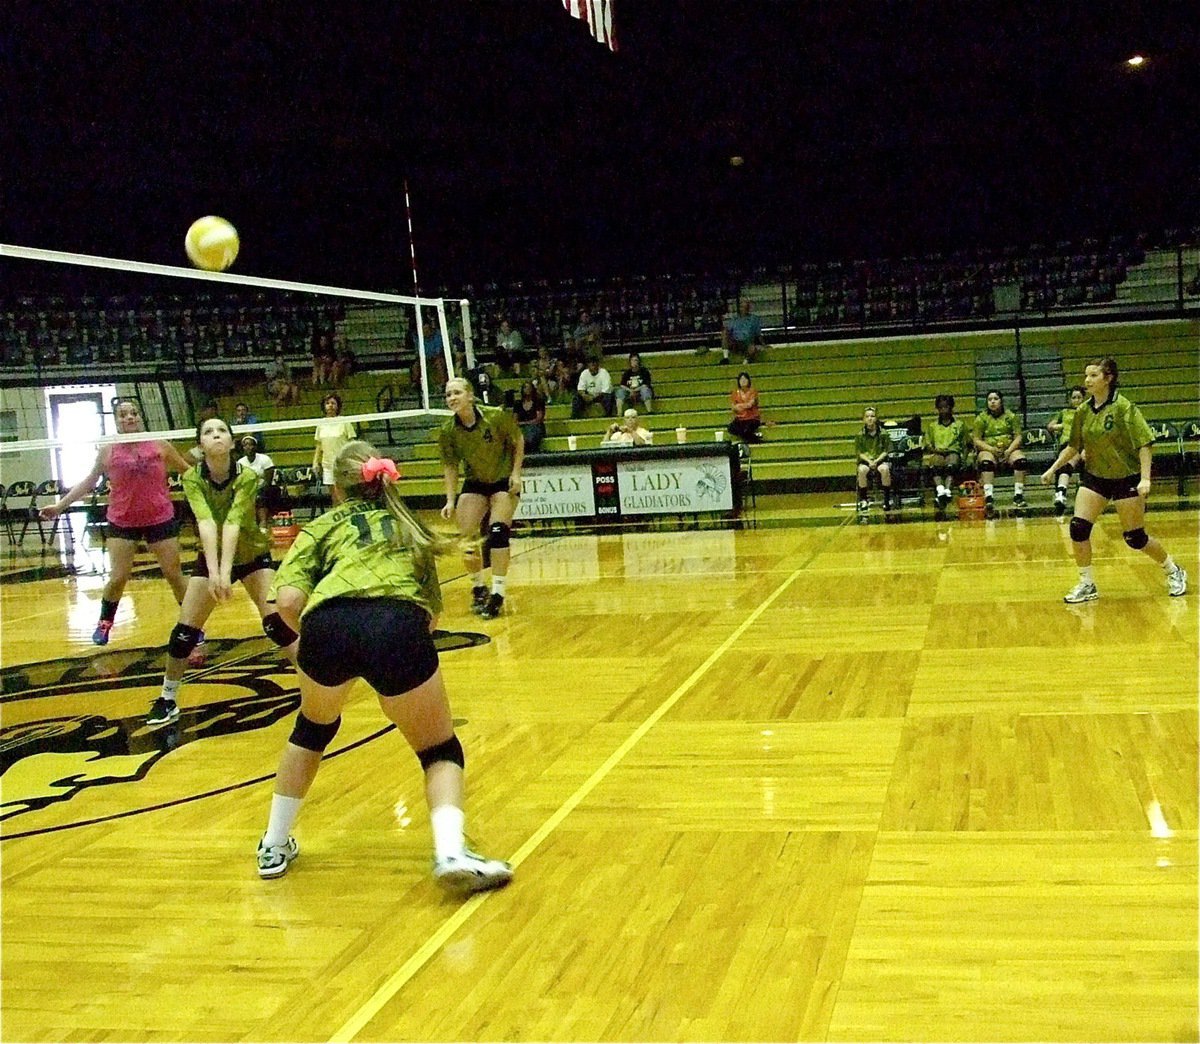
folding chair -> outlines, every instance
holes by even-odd
[[[0,515],[11,546],[23,546],[23,541],[30,525],[34,521],[31,511],[36,502],[36,491],[38,487],[33,482],[26,480],[18,480],[7,487],[0,502]],[[18,520],[21,523],[19,537],[16,531]],[[25,504],[17,503],[21,498],[28,498]]]
[[[1182,495],[1184,449],[1180,430],[1173,422],[1146,419],[1154,439],[1152,446],[1155,458],[1164,458],[1173,461],[1177,472],[1179,484],[1179,495]]]
[[[65,491],[55,479],[47,479],[37,486],[31,500],[30,511],[31,517],[37,526],[43,547],[51,543],[58,532],[60,525],[64,526],[69,536],[68,547],[74,543],[74,534],[69,509],[60,514],[50,523],[43,522],[38,512],[42,498],[52,498],[47,502],[52,503],[60,498]]]
[[[1200,472],[1200,421],[1186,421],[1180,427],[1181,460],[1179,469],[1178,494],[1181,498],[1184,494],[1186,476],[1193,472]]]

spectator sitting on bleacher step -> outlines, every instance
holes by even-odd
[[[571,415],[573,419],[581,417],[593,403],[599,403],[603,409],[606,416],[613,416],[615,408],[615,400],[610,376],[607,370],[600,366],[600,360],[594,357],[589,360],[585,369],[580,373],[572,403]]]
[[[736,350],[742,355],[744,364],[748,364],[758,358],[763,348],[761,319],[752,313],[752,306],[749,300],[744,298],[740,301],[737,314],[726,319],[722,331],[722,358],[718,361],[723,364],[729,363],[731,350]]]

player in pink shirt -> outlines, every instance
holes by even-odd
[[[121,595],[132,571],[134,556],[139,541],[144,541],[155,556],[179,603],[188,585],[182,571],[178,539],[179,525],[167,486],[167,469],[183,473],[190,465],[174,447],[165,441],[148,440],[101,446],[91,472],[54,504],[41,509],[42,519],[51,520],[94,489],[103,473],[108,476],[109,494],[108,512],[110,575],[102,595],[100,618],[91,640],[98,645],[107,645]],[[146,430],[138,402],[120,398],[113,409],[120,433],[140,432]]]

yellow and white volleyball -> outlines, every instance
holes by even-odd
[[[240,243],[237,231],[231,223],[221,217],[209,215],[198,219],[189,227],[185,239],[185,249],[188,257],[196,267],[210,271],[223,271],[232,265],[238,254]]]

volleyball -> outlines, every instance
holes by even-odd
[[[189,227],[185,239],[185,249],[188,257],[197,268],[210,271],[222,271],[228,269],[237,257],[240,243],[237,231],[232,224],[220,217],[210,215],[198,219]]]

